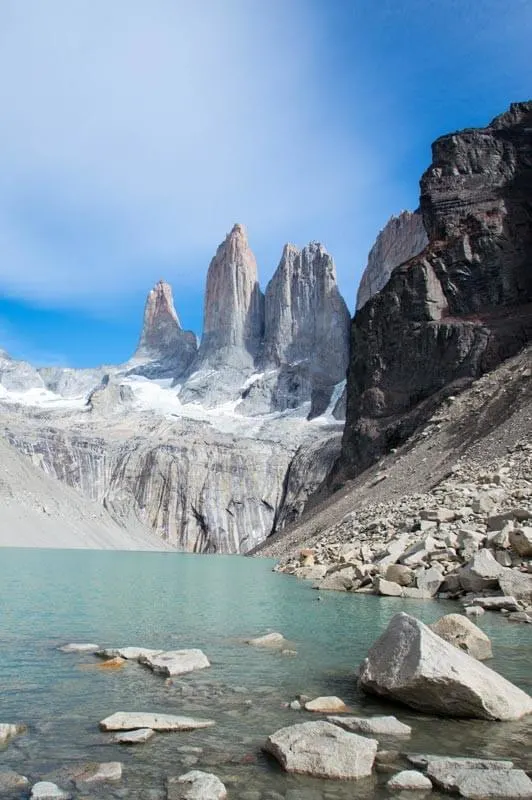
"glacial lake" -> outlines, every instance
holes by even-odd
[[[196,556],[187,554],[0,549],[0,722],[26,722],[29,730],[0,751],[0,769],[13,769],[33,780],[48,778],[69,789],[62,770],[89,761],[121,761],[125,767],[122,781],[73,793],[78,797],[164,799],[166,777],[196,768],[214,772],[227,784],[229,797],[245,800],[341,800],[356,797],[387,797],[385,772],[355,783],[288,776],[260,749],[265,737],[280,727],[319,717],[282,707],[298,695],[339,695],[359,714],[392,713],[415,729],[410,739],[380,737],[381,748],[455,755],[511,757],[517,766],[532,770],[532,720],[509,723],[457,721],[433,718],[362,695],[356,688],[355,672],[368,649],[395,613],[402,609],[428,622],[459,608],[456,604],[328,593],[318,594],[309,583],[271,572],[273,561],[230,556]],[[100,670],[96,656],[60,653],[56,647],[67,642],[95,642],[103,646],[139,645],[165,649],[200,647],[212,662],[212,668],[168,681],[132,661],[119,670]],[[130,748],[112,742],[112,735],[99,732],[98,721],[118,710],[176,713],[215,719],[215,727],[197,732],[157,734],[150,742]],[[532,626],[512,624],[488,612],[478,623],[492,639],[495,656],[489,665],[532,694]],[[291,657],[246,645],[242,640],[273,630],[282,632],[298,655]]]

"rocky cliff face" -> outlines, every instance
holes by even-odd
[[[134,359],[167,363],[171,369],[173,376],[177,377],[185,372],[196,355],[198,347],[196,335],[192,332],[183,330],[176,312],[173,299],[172,287],[161,279],[148,295],[145,307],[142,331]]]
[[[351,358],[348,376],[347,421],[343,440],[341,469],[347,476],[362,470],[389,448],[401,443],[428,414],[443,395],[453,393],[522,348],[532,336],[532,103],[518,103],[483,129],[468,130],[439,138],[432,147],[433,162],[421,179],[421,212],[430,243],[421,254],[394,270],[386,286],[356,313],[351,330]]]
[[[356,306],[357,310],[363,307],[370,298],[382,289],[387,282],[393,269],[409,260],[423,250],[428,243],[428,239],[420,211],[413,212],[403,211],[397,216],[392,216],[384,228],[380,232],[368,256],[368,262],[361,279],[357,295]]]
[[[300,250],[291,245],[285,245],[280,263],[266,290],[265,301],[265,361],[276,366],[304,361],[309,362],[315,371],[331,384],[335,384],[344,379],[348,361],[349,331],[349,312],[337,286],[334,261],[321,244],[314,242]]]

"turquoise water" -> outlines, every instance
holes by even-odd
[[[381,747],[410,751],[513,758],[518,765],[532,770],[532,722],[504,723],[471,722],[433,719],[362,695],[356,690],[355,671],[370,646],[396,611],[405,610],[428,622],[457,609],[455,604],[327,593],[319,594],[307,583],[271,571],[272,561],[233,557],[178,554],[0,549],[0,722],[24,721],[29,731],[0,752],[0,769],[12,768],[34,780],[50,777],[68,789],[65,768],[87,761],[123,761],[124,780],[77,794],[84,797],[164,798],[165,776],[180,774],[193,767],[215,772],[227,785],[230,798],[308,800],[385,796],[386,773],[356,784],[286,776],[259,748],[267,735],[283,726],[317,717],[283,707],[298,694],[341,696],[358,714],[392,713],[415,728],[411,740],[381,739]],[[95,656],[60,653],[56,646],[69,642],[95,642],[103,646],[135,645],[168,649],[199,647],[207,654],[213,667],[173,680],[173,685],[134,662],[114,672],[97,669]],[[111,742],[111,735],[99,732],[98,721],[118,710],[165,711],[215,719],[216,727],[191,733],[159,734],[147,744],[130,749]],[[486,614],[479,622],[494,642],[493,667],[532,694],[532,626],[510,624],[494,614]],[[272,630],[281,631],[298,653],[294,658],[247,646],[242,640]],[[202,749],[201,754],[182,751],[191,746]]]

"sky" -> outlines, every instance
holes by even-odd
[[[0,7],[0,348],[37,364],[80,366],[119,363],[130,357],[138,339],[146,293],[161,277],[173,284],[175,304],[183,326],[201,334],[205,277],[211,257],[235,221],[246,225],[264,289],[277,265],[285,242],[321,241],[335,259],[340,287],[351,310],[368,252],[390,215],[418,206],[419,178],[430,162],[430,143],[439,135],[465,127],[484,126],[511,103],[532,97],[532,3],[528,0],[201,0],[2,0]]]

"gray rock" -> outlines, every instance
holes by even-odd
[[[25,789],[29,784],[28,778],[19,774],[12,770],[0,770],[0,793],[13,793]]]
[[[219,778],[213,774],[198,770],[194,770],[177,777],[169,777],[167,781],[167,796],[168,800],[224,800],[227,796],[227,792],[226,788]]]
[[[144,656],[140,656],[139,660],[150,668],[155,672],[170,676],[175,676],[210,667],[210,662],[204,653],[199,649],[191,649],[168,651],[154,655],[150,654]]]
[[[458,573],[461,586],[466,591],[478,592],[497,588],[499,584],[499,577],[504,574],[504,569],[495,559],[489,550],[483,549],[474,555],[466,566],[460,569]]]
[[[527,527],[523,526],[523,527],[510,530],[509,535],[509,541],[510,545],[520,556],[525,558],[532,557],[532,527]]]
[[[416,572],[416,580],[417,586],[424,594],[432,597],[436,595],[443,581],[442,570],[432,565],[430,568]]]
[[[504,569],[499,579],[499,585],[504,595],[513,597],[516,600],[526,606],[532,605],[532,574],[528,573],[520,572],[514,569]]]
[[[349,733],[328,722],[318,721],[304,723],[283,728],[268,737],[263,749],[272,754],[287,772],[305,774],[323,778],[354,779],[365,777],[371,774],[378,744],[376,740]]]
[[[432,789],[432,782],[426,775],[414,770],[404,770],[392,777],[386,784],[387,788],[391,791],[426,791]]]
[[[186,731],[206,728],[215,725],[214,721],[161,713],[137,712],[116,712],[99,723],[101,729],[105,731],[134,730],[145,728],[162,731]]]
[[[412,732],[412,727],[400,722],[396,717],[392,716],[361,717],[349,716],[335,717],[337,716],[329,716],[328,720],[349,731],[357,731],[361,733],[375,735],[404,736],[410,736]]]
[[[471,800],[487,800],[505,798],[532,798],[532,781],[524,771],[519,769],[514,769],[506,771],[478,770],[465,770],[465,771],[457,777],[457,788],[460,795]]]
[[[478,607],[479,606],[486,610],[499,611],[503,610],[511,611],[515,611],[519,610],[519,606],[515,598],[510,596],[494,596],[492,597],[477,597],[472,600],[473,604]]]
[[[128,732],[116,734],[112,740],[118,743],[132,745],[142,743],[144,743],[150,739],[155,735],[155,731],[150,728],[142,728]]]
[[[448,791],[458,791],[458,786],[462,776],[468,771],[481,772],[491,775],[501,772],[503,778],[507,777],[513,766],[512,761],[466,758],[452,758],[438,757],[429,761],[427,767],[427,775],[433,782],[437,786]]]
[[[454,646],[462,650],[478,660],[485,660],[491,658],[493,654],[490,639],[484,632],[468,619],[460,614],[449,614],[441,618],[436,622],[429,626],[435,633]],[[475,599],[476,604],[479,599]]]
[[[373,646],[360,668],[359,684],[364,691],[390,697],[419,710],[444,716],[507,720],[518,719],[532,712],[532,699],[517,687],[467,654],[449,644],[417,619],[401,612],[392,619],[387,629]]]
[[[39,781],[32,786],[31,795],[32,800],[70,800],[71,794],[61,789],[54,783],[46,781]]]

